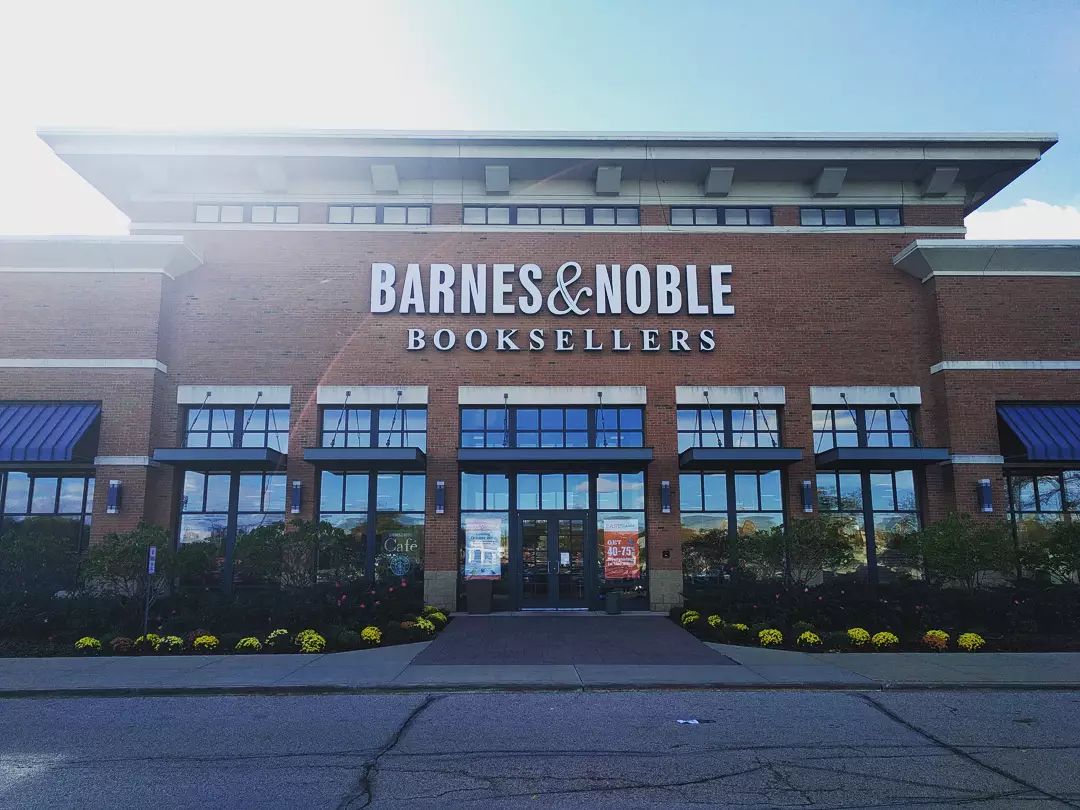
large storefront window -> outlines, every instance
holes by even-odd
[[[518,407],[490,407],[486,408],[462,408],[460,446],[465,448],[498,447],[537,448],[644,447],[643,410],[639,407],[558,407],[540,408]]]
[[[682,473],[679,488],[684,574],[688,584],[698,585],[725,581],[738,569],[765,579],[781,575],[782,571],[764,565],[756,558],[739,559],[732,549],[737,548],[736,539],[750,537],[761,531],[767,531],[784,523],[781,470]]]
[[[184,446],[190,448],[269,448],[285,454],[288,449],[289,409],[276,407],[200,407],[188,409],[187,414]]]
[[[221,583],[223,577],[231,576],[233,582],[245,584],[262,584],[240,566],[233,565],[237,544],[242,542],[247,534],[262,527],[284,523],[286,479],[285,473],[244,472],[240,473],[185,470],[183,481],[178,545],[207,544],[211,559],[210,580]]]
[[[389,471],[360,473],[323,470],[320,479],[320,519],[344,530],[349,536],[349,547],[320,560],[319,568],[321,576],[347,569],[359,578],[372,578],[384,581],[422,575],[426,476],[421,473],[406,473]],[[369,542],[371,525],[375,527],[373,542]]]
[[[887,580],[897,576],[920,577],[920,566],[896,548],[893,541],[900,536],[919,528],[919,515],[914,471],[910,469],[887,471],[830,471],[817,473],[817,502],[819,512],[844,516],[850,520],[855,556],[854,565],[848,569],[828,572],[834,574],[856,574],[875,580]]]
[[[93,505],[95,478],[87,474],[40,474],[24,471],[0,472],[0,544],[13,544],[18,542],[21,534],[31,540],[38,532],[56,538],[71,552],[83,551],[88,543]],[[65,587],[74,583],[64,583]]]
[[[915,443],[912,415],[909,409],[877,407],[854,407],[847,408],[813,409],[814,452],[819,453],[837,447],[913,447]]]
[[[493,609],[595,607],[606,592],[619,591],[626,609],[647,609],[647,587],[644,472],[574,473],[537,471],[508,474],[500,472],[461,472],[460,576],[464,587],[470,580],[491,581]],[[467,588],[458,589],[464,601]]]
[[[1041,544],[1046,538],[1048,526],[1066,521],[1080,521],[1080,470],[1066,470],[1058,472],[1044,472],[1011,471],[1007,473],[1009,501],[1009,515],[1018,541],[1023,545]]]
[[[426,431],[427,423],[426,408],[420,407],[331,407],[323,409],[321,439],[323,447],[353,447],[357,448],[384,447],[398,448],[413,447],[426,451]]]
[[[779,434],[778,410],[762,408],[753,409],[724,407],[708,408],[679,408],[677,413],[678,449],[680,453],[690,448],[743,447],[777,447]]]

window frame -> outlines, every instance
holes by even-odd
[[[772,206],[749,205],[743,206],[709,206],[687,205],[673,205],[668,208],[669,225],[676,227],[770,227],[774,225],[774,212]],[[745,213],[746,223],[727,223],[727,213],[741,211]],[[716,222],[698,222],[698,213],[707,211],[714,212],[716,216]],[[675,211],[688,211],[692,221],[687,223],[675,223]],[[767,213],[767,222],[755,223],[751,221],[753,212],[763,212]]]
[[[193,217],[193,222],[200,224],[256,224],[260,225],[283,224],[300,224],[301,219],[300,203],[275,203],[253,202],[238,203],[232,202],[198,202],[194,204]],[[273,219],[266,222],[255,222],[253,212],[256,207],[261,208],[265,207],[273,209]],[[222,211],[226,208],[241,208],[241,220],[222,219]],[[296,219],[282,219],[282,209],[296,209]],[[215,214],[213,218],[200,217],[200,209],[211,209],[215,209]]]
[[[820,227],[824,228],[843,227],[903,227],[905,223],[904,219],[903,206],[890,205],[878,206],[866,205],[868,206],[800,206],[799,227]],[[856,222],[856,211],[874,211],[874,224],[865,224]],[[837,212],[842,211],[846,220],[842,223],[827,223],[826,212]],[[896,222],[881,224],[882,211],[897,211]],[[821,223],[805,223],[806,214],[813,211],[820,212]]]
[[[87,548],[93,515],[97,476],[95,472],[73,468],[68,469],[60,468],[39,471],[30,469],[0,469],[0,539],[8,523],[20,523],[28,519],[43,517],[66,519],[79,527],[77,549],[80,554]],[[7,500],[10,477],[14,474],[27,476],[26,498],[21,511],[7,511]],[[52,499],[52,510],[44,512],[34,510],[34,490],[39,479],[56,479],[56,489]],[[82,479],[82,490],[79,511],[64,511],[60,510],[64,479]]]
[[[398,406],[371,404],[353,404],[325,404],[319,407],[319,446],[324,448],[337,447],[364,447],[368,448],[391,447],[418,448],[424,452],[427,452],[427,405],[423,404]],[[344,411],[344,424],[341,430],[326,430],[326,419],[329,411]],[[367,411],[369,422],[367,429],[350,429],[349,422],[350,414]],[[388,412],[402,415],[393,429],[385,431],[381,428],[381,415]],[[424,427],[423,431],[406,428],[410,412],[424,414]],[[367,444],[349,445],[348,440],[350,435],[361,436],[367,434]],[[423,437],[420,444],[405,444],[405,435],[421,433]],[[401,436],[401,443],[397,444],[381,441],[387,434]],[[336,437],[344,437],[344,442],[339,444]]]
[[[892,403],[878,403],[873,405],[829,406],[811,408],[811,427],[814,453],[820,453],[838,447],[857,447],[861,448],[876,447],[920,447],[917,425],[918,407]],[[874,411],[884,411],[886,415],[886,430],[869,429],[867,425],[867,414]],[[901,411],[905,413],[908,427],[906,431],[892,429],[893,411]],[[855,429],[836,429],[836,416],[838,412],[852,417],[855,424]],[[819,411],[828,411],[830,416],[828,421],[831,427],[820,430],[814,426]],[[884,435],[888,437],[888,444],[869,444],[868,435]],[[839,444],[836,440],[838,435],[855,435],[857,444]],[[908,444],[896,444],[893,437],[898,435],[906,435],[910,438]],[[819,445],[819,438],[830,435],[833,444],[826,447]]]
[[[743,405],[719,404],[714,406],[676,405],[676,431],[677,453],[689,448],[718,447],[732,448],[753,447],[780,447],[782,442],[782,431],[783,409],[779,406],[762,407]],[[721,413],[723,425],[717,425],[723,443],[718,445],[702,443],[702,437],[707,434],[715,437],[717,431],[713,429],[711,418],[706,422],[709,413]],[[739,411],[754,413],[752,430],[735,429],[734,414]],[[698,426],[692,430],[679,428],[679,417],[681,412],[696,412],[695,420]],[[754,444],[735,443],[735,435],[743,436],[750,435],[754,437]],[[696,437],[696,443],[682,447],[682,437],[687,435]],[[758,427],[759,414],[765,414],[764,421],[769,424],[768,429]],[[772,438],[765,444],[760,437]],[[768,414],[772,414],[775,421],[770,422]]]
[[[396,227],[426,227],[432,225],[432,205],[424,203],[417,204],[399,203],[335,203],[327,205],[326,218],[326,223],[343,227],[350,226],[357,226],[390,225]],[[400,223],[385,221],[385,213],[387,208],[392,209],[403,209],[405,214],[405,221]],[[370,209],[375,208],[374,222],[356,222],[356,209]],[[333,222],[331,218],[333,209],[350,209],[350,222]],[[410,215],[413,210],[422,210],[426,212],[424,222],[409,222]]]
[[[607,447],[645,448],[647,440],[644,406],[634,405],[585,405],[581,404],[561,405],[471,405],[459,406],[459,447],[513,448],[518,449],[584,447],[593,449]],[[566,427],[566,411],[585,410],[586,425],[584,430]],[[484,415],[484,428],[464,430],[464,416],[466,411],[481,411]],[[543,424],[543,412],[557,410],[564,412],[560,429],[544,429]],[[614,410],[619,414],[617,427],[614,431],[605,424],[603,431],[598,430],[600,411],[608,412]],[[622,429],[622,411],[631,410],[640,412],[640,428]],[[522,411],[537,411],[537,428],[518,428],[518,417]],[[506,422],[497,428],[487,428],[489,413],[506,413]],[[566,435],[586,433],[586,445],[566,444]],[[518,443],[520,433],[530,434],[535,433],[539,437],[536,445]],[[564,438],[561,444],[545,444],[543,438],[545,433],[550,434],[561,433]],[[472,435],[483,434],[484,444],[464,443],[464,437],[467,433]],[[623,443],[623,433],[640,434],[641,444]],[[487,442],[488,435],[504,435],[504,443],[491,444]],[[617,434],[618,442],[612,445],[609,440],[612,433]],[[600,441],[601,431],[606,441]]]
[[[291,409],[289,405],[269,404],[265,405],[247,404],[245,405],[190,405],[184,406],[181,422],[181,446],[185,448],[210,448],[227,446],[212,444],[212,436],[217,435],[231,435],[231,443],[226,447],[230,449],[255,448],[273,449],[284,454],[288,453],[291,429]],[[217,412],[231,412],[233,422],[230,430],[214,430],[214,419]],[[244,414],[248,411],[265,413],[262,428],[257,427],[249,428],[250,420]],[[193,431],[191,422],[194,415],[205,414],[207,421],[207,428]],[[246,435],[263,435],[263,444],[245,444],[244,439]],[[189,444],[189,438],[193,434],[207,436],[207,444]],[[277,426],[277,412],[285,411],[288,422],[284,429]],[[277,446],[270,443],[271,435],[279,437]],[[276,427],[271,429],[272,419]]]
[[[461,219],[462,225],[506,227],[513,226],[543,228],[560,227],[589,227],[618,228],[641,227],[641,206],[617,205],[549,204],[537,203],[533,204],[507,205],[489,204],[463,205]],[[585,219],[583,223],[565,224],[566,209],[584,210]],[[509,209],[509,221],[505,223],[490,223],[490,209]],[[519,213],[521,209],[537,210],[537,222],[519,222]],[[543,212],[550,209],[560,209],[560,219],[559,223],[543,222]],[[595,214],[597,210],[609,210],[613,210],[613,219],[611,223],[597,222]],[[484,222],[466,222],[466,211],[482,210],[484,214]],[[619,223],[619,213],[626,211],[635,211],[635,223]]]

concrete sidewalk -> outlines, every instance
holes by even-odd
[[[206,656],[0,659],[0,697],[47,695],[93,695],[403,691],[428,691],[469,689],[580,690],[691,688],[872,690],[938,688],[1080,689],[1080,653],[930,653],[811,654],[715,644],[707,645],[735,664],[611,664],[579,663],[513,665],[420,664],[415,659],[430,644],[422,643],[372,650],[319,655]]]

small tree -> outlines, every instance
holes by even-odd
[[[147,587],[150,586],[149,601],[151,606],[168,592],[177,567],[177,557],[168,533],[161,527],[143,523],[130,532],[109,534],[100,542],[91,544],[81,573],[85,587],[103,594],[112,594],[118,597],[133,611],[141,612],[147,598]],[[155,545],[157,549],[155,577],[147,576],[148,549]]]
[[[1016,551],[1007,525],[1001,522],[976,520],[969,515],[952,514],[943,520],[896,539],[896,548],[921,560],[929,581],[935,584],[957,583],[969,590],[975,590],[988,575],[1011,577],[1016,572]]]
[[[1080,572],[1080,521],[1072,520],[1043,524],[1028,524],[1020,526],[1019,548],[1022,570],[1037,577],[1044,575],[1057,582],[1073,580]]]

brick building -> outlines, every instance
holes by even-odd
[[[827,575],[885,578],[904,566],[888,549],[894,532],[958,511],[1043,521],[1080,513],[1080,244],[964,242],[963,218],[1039,160],[1055,139],[1042,135],[647,135],[315,132],[186,135],[55,132],[41,135],[58,155],[132,219],[130,237],[0,239],[0,525],[49,514],[67,517],[85,542],[146,520],[171,528],[178,542],[217,542],[223,581],[233,582],[232,549],[245,530],[269,521],[322,518],[350,532],[357,568],[380,578],[423,575],[427,600],[450,608],[462,604],[467,582],[490,582],[496,609],[596,606],[607,591],[620,590],[628,608],[677,605],[684,580],[723,580],[736,535],[818,511],[846,513],[861,530],[857,567]]]

